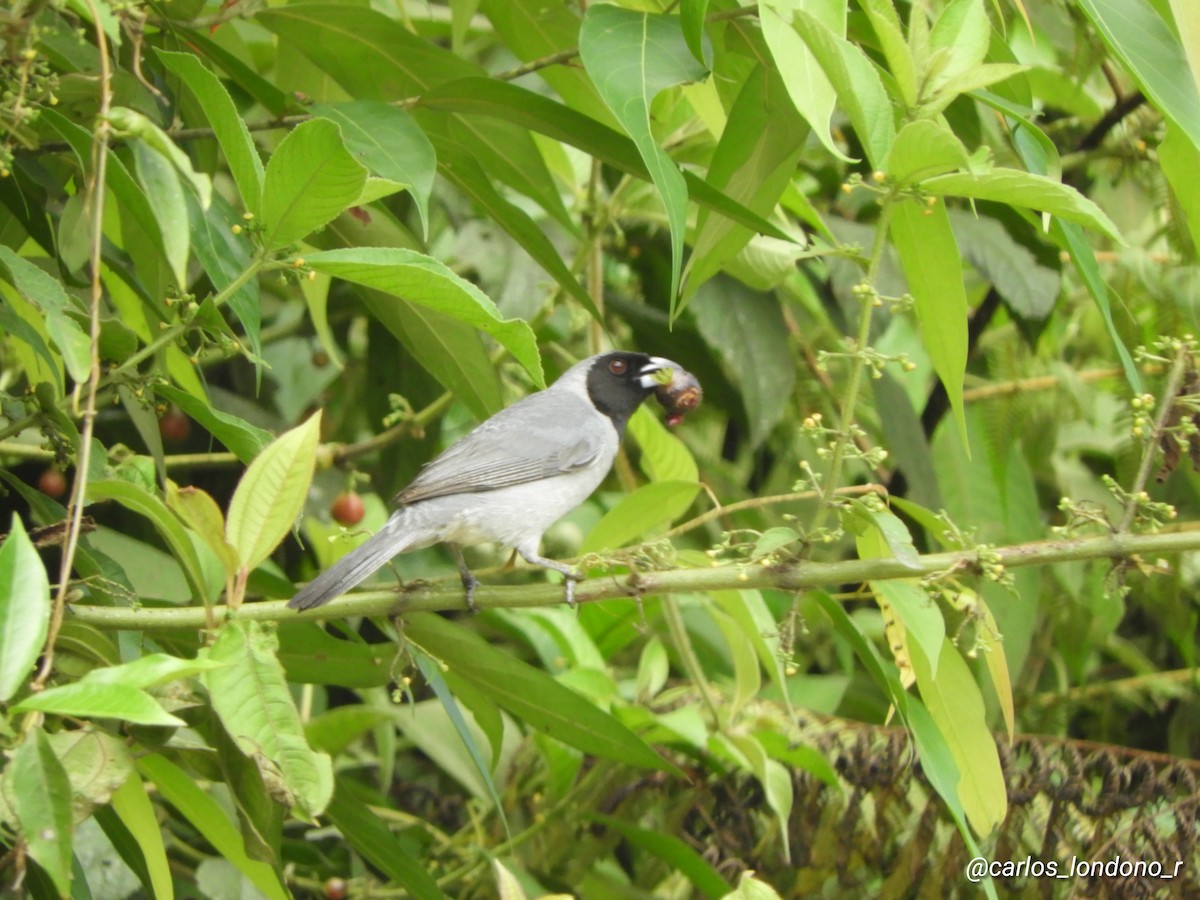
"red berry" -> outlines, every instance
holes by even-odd
[[[348,891],[348,885],[344,878],[336,877],[331,877],[324,883],[324,893],[327,900],[343,900],[347,897]]]
[[[57,499],[63,497],[67,490],[67,481],[63,473],[58,468],[50,467],[42,472],[38,480],[38,489],[48,496]]]
[[[176,406],[171,406],[162,417],[159,422],[160,432],[163,438],[170,443],[182,443],[189,437],[191,430],[191,419]]]
[[[334,520],[344,526],[352,526],[358,524],[362,519],[365,513],[365,507],[361,496],[356,493],[341,493],[333,502],[331,506],[331,514]]]

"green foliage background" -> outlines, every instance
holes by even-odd
[[[1066,853],[1067,816],[1085,854],[1175,852],[1195,888],[1194,781],[1196,481],[1192,465],[1200,149],[1200,14],[1189,0],[793,0],[584,3],[472,0],[417,4],[19,0],[0,14],[0,454],[5,536],[0,562],[0,879],[33,896],[211,896],[724,896],[978,891],[961,874],[967,858]],[[479,548],[481,615],[464,617],[457,573],[441,547],[404,556],[365,588],[319,611],[290,613],[285,598],[386,519],[386,501],[441,449],[508,402],[548,383],[575,360],[615,345],[670,357],[700,377],[706,403],[675,432],[641,410],[609,482],[546,536],[546,552],[586,568],[578,612],[561,606],[561,586]],[[346,529],[330,519],[335,496],[361,494],[366,517]],[[1052,781],[1109,794],[1110,808],[1050,794]],[[996,876],[982,890],[1037,890],[1037,880]],[[1130,884],[1090,881],[1097,897]],[[1079,765],[1044,766],[1053,749]]]

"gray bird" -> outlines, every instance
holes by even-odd
[[[551,387],[528,396],[490,417],[428,464],[393,501],[398,507],[378,532],[296,593],[287,606],[303,610],[324,604],[360,583],[399,553],[445,542],[452,548],[471,609],[478,582],[463,560],[461,546],[492,542],[516,549],[527,562],[563,573],[568,604],[574,604],[574,583],[582,577],[574,568],[538,555],[542,535],[553,523],[587,499],[609,472],[628,420],[646,398],[655,393],[674,423],[700,402],[700,387],[695,378],[670,360],[638,353],[616,351],[595,355],[572,366]]]

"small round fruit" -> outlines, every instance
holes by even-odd
[[[352,526],[358,524],[362,519],[365,513],[364,503],[360,495],[348,492],[340,494],[333,502],[331,506],[331,515],[335,521],[344,526]]]
[[[348,886],[346,880],[339,877],[330,877],[324,884],[324,893],[327,900],[345,900],[348,893]]]
[[[42,472],[38,480],[38,487],[41,492],[52,498],[58,499],[64,496],[67,490],[67,481],[63,473],[55,467],[49,467]]]
[[[176,406],[170,406],[159,422],[160,433],[165,440],[171,443],[182,443],[189,437],[191,430],[191,421],[187,415]]]

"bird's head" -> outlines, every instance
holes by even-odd
[[[595,356],[587,361],[586,389],[590,400],[597,409],[611,418],[619,431],[644,400],[653,394],[668,412],[667,423],[673,425],[682,420],[683,414],[699,405],[702,391],[696,378],[676,363],[668,359],[635,352],[613,351]]]

